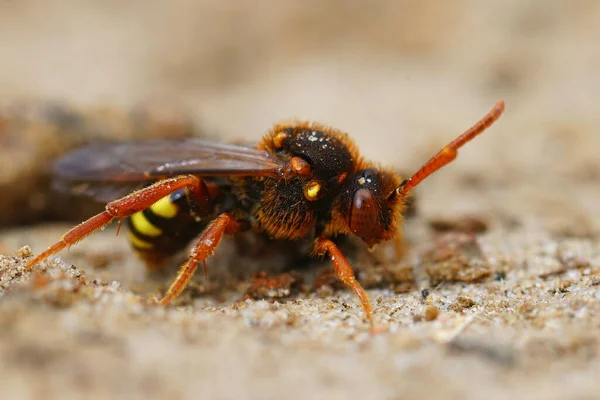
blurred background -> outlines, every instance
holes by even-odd
[[[600,224],[600,1],[594,0],[307,0],[300,1],[152,0],[0,0],[0,253],[17,257],[2,257],[0,285],[16,287],[0,300],[0,380],[12,398],[47,398],[52,391],[64,399],[81,393],[97,398],[207,398],[277,398],[356,398],[478,398],[595,398],[599,347],[598,279]],[[408,222],[407,237],[413,249],[430,244],[431,220],[479,215],[489,229],[477,237],[495,272],[489,281],[477,285],[447,284],[430,288],[441,314],[435,321],[423,320],[429,290],[422,267],[414,263],[420,282],[410,293],[398,294],[384,290],[369,291],[388,332],[373,338],[360,323],[352,294],[342,290],[322,299],[313,292],[276,307],[260,300],[239,308],[220,298],[202,294],[190,308],[157,309],[139,304],[150,291],[133,284],[150,281],[124,238],[102,231],[61,255],[71,268],[48,288],[58,288],[55,303],[27,287],[45,284],[37,277],[17,286],[28,251],[16,249],[28,244],[35,254],[54,241],[74,222],[89,216],[103,205],[53,195],[49,184],[51,163],[64,152],[91,141],[175,136],[257,140],[281,119],[302,118],[332,125],[352,135],[365,156],[409,173],[489,111],[500,98],[506,101],[506,112],[495,125],[460,151],[457,161],[431,177],[417,189],[420,217]],[[454,307],[464,295],[475,300],[468,310]],[[559,250],[576,260],[564,266]],[[211,279],[222,269],[210,260]],[[85,288],[81,282],[79,268],[87,271]],[[30,227],[53,220],[66,223]]]
[[[507,112],[496,126],[462,151],[458,162],[422,185],[424,211],[435,209],[438,199],[460,183],[499,191],[492,202],[457,202],[451,207],[527,215],[545,212],[554,219],[559,209],[572,208],[586,220],[591,209],[586,198],[561,197],[572,185],[600,179],[597,151],[600,147],[598,102],[600,57],[600,5],[597,1],[519,0],[344,1],[340,0],[289,2],[263,0],[251,2],[174,0],[170,2],[62,0],[49,7],[38,0],[0,2],[0,113],[1,168],[0,187],[4,191],[2,225],[66,217],[47,196],[46,175],[50,162],[62,152],[91,139],[200,135],[215,137],[258,139],[271,125],[285,118],[304,118],[330,124],[351,133],[366,156],[410,173],[441,147],[485,114],[499,98],[506,101]],[[519,203],[506,208],[506,201]]]

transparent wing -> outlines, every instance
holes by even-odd
[[[66,155],[55,164],[54,170],[55,178],[54,187],[61,191],[87,195],[102,201],[118,198],[145,183],[172,176],[184,174],[191,174],[199,176],[277,176],[283,165],[268,153],[250,146],[222,143],[199,139],[162,139],[147,141],[110,143],[93,145],[76,150]]]

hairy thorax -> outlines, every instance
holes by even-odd
[[[313,233],[318,224],[330,218],[332,205],[347,179],[354,171],[359,156],[355,145],[345,133],[318,124],[308,123],[298,123],[293,125],[277,125],[264,137],[259,147],[265,149],[289,165],[283,179],[264,179],[260,206],[255,214],[256,221],[262,230],[272,238],[283,239],[297,239]]]

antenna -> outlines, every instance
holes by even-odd
[[[485,115],[482,119],[465,132],[443,148],[407,180],[406,180],[390,194],[389,199],[404,197],[415,187],[426,178],[433,173],[451,162],[456,158],[458,149],[481,133],[495,122],[501,115],[505,108],[504,101],[499,101],[489,113]]]

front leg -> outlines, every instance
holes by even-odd
[[[206,259],[213,254],[221,240],[224,233],[232,234],[238,231],[240,227],[239,223],[229,214],[223,213],[210,223],[201,234],[194,248],[191,252],[188,261],[181,267],[177,277],[171,285],[166,294],[159,302],[164,305],[168,304],[180,295],[183,290],[185,289],[200,263],[204,263],[206,274]]]
[[[335,270],[340,281],[343,283],[355,293],[359,299],[365,312],[365,318],[372,324],[372,307],[368,297],[360,284],[356,279],[352,269],[349,263],[343,254],[335,244],[331,240],[321,237],[319,237],[316,241],[313,254],[320,256],[323,256],[328,253]]]

